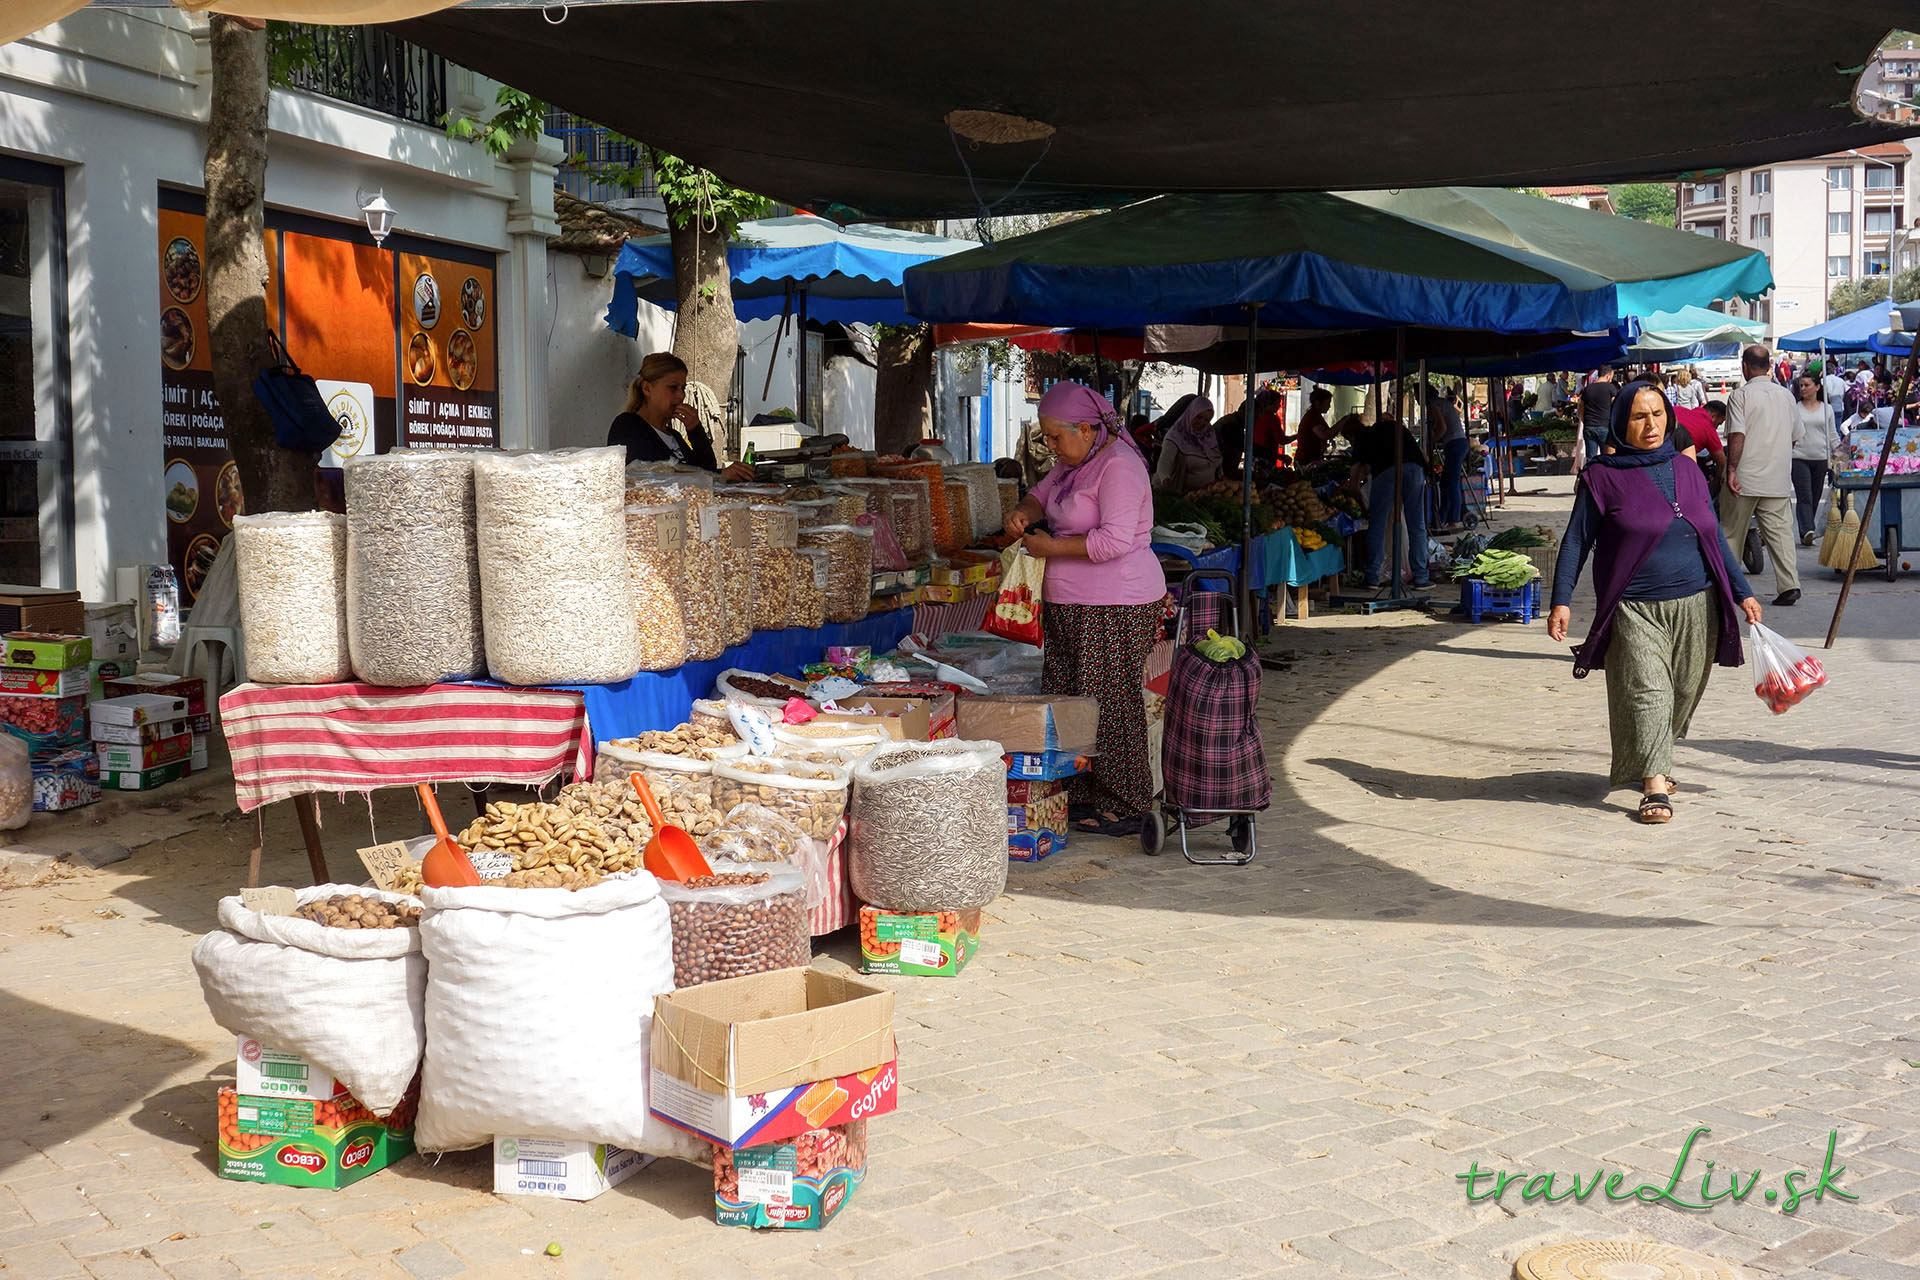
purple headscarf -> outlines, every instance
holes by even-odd
[[[1092,425],[1097,428],[1092,448],[1083,463],[1068,466],[1055,493],[1063,496],[1073,491],[1084,470],[1084,462],[1092,459],[1110,441],[1117,442],[1144,467],[1145,461],[1137,443],[1120,426],[1119,416],[1107,399],[1083,384],[1062,381],[1054,384],[1043,396],[1038,406],[1038,417],[1068,423]]]

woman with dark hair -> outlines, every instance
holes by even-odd
[[[1685,735],[1714,665],[1738,667],[1743,662],[1739,622],[1759,622],[1763,613],[1723,536],[1700,467],[1677,451],[1670,431],[1674,410],[1660,389],[1641,382],[1624,387],[1614,403],[1606,448],[1583,469],[1556,568],[1547,632],[1557,642],[1568,636],[1573,591],[1590,552],[1594,563],[1595,618],[1585,641],[1574,650],[1576,679],[1595,669],[1604,670],[1611,741],[1611,786],[1640,786],[1639,820],[1653,825],[1672,819],[1672,756],[1675,740]]]

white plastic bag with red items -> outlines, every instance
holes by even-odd
[[[1756,693],[1774,714],[1782,714],[1828,682],[1828,676],[1820,659],[1806,653],[1784,637],[1758,623],[1750,625],[1750,643]]]

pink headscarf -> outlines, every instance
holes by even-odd
[[[1092,425],[1098,428],[1094,445],[1095,452],[1110,438],[1121,442],[1138,457],[1140,450],[1127,432],[1119,430],[1119,417],[1108,400],[1082,383],[1062,381],[1054,384],[1044,395],[1038,404],[1038,415],[1042,418],[1071,423]]]

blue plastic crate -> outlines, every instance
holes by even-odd
[[[1483,578],[1465,578],[1460,580],[1461,594],[1461,610],[1470,622],[1477,624],[1487,616],[1513,615],[1523,624],[1531,624],[1537,610],[1538,582],[1530,582],[1517,589],[1492,588]]]

